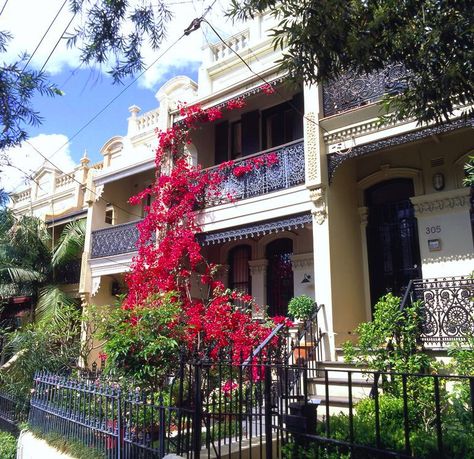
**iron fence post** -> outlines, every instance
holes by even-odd
[[[121,459],[122,457],[122,453],[121,449],[122,445],[122,429],[121,408],[121,391],[122,390],[118,389],[117,394],[117,459]]]
[[[202,413],[202,402],[201,385],[201,381],[202,373],[201,362],[197,361],[195,365],[195,385],[194,416],[192,429],[194,458],[199,458],[201,449],[201,435]]]
[[[267,361],[265,364],[264,381],[264,388],[265,410],[265,446],[265,455],[266,459],[272,459],[272,412],[271,381],[271,368]]]
[[[163,405],[164,401],[163,402],[163,397],[160,395],[158,403],[159,403],[159,454],[158,454],[160,459],[164,457],[165,455],[165,429],[166,431],[165,422],[165,409]]]
[[[470,399],[471,403],[472,419],[473,425],[474,423],[474,377],[470,377],[469,379],[470,389]]]

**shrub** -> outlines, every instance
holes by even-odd
[[[313,313],[315,308],[315,303],[313,299],[306,295],[301,295],[291,299],[288,305],[288,311],[289,315],[293,318],[302,320],[309,319]]]
[[[17,439],[11,434],[7,432],[0,431],[0,457],[3,459],[15,459],[16,457],[17,443]]]

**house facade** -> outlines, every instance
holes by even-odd
[[[139,107],[131,106],[127,132],[107,140],[101,150],[104,159],[100,167],[86,169],[82,209],[87,210],[87,230],[79,290],[84,305],[108,306],[115,303],[117,294],[124,291],[124,277],[136,252],[137,222],[144,217],[146,208],[128,205],[128,199],[150,185],[154,178],[154,153],[157,143],[155,130],[168,128],[180,120],[178,103],[199,104],[206,109],[240,97],[247,102],[243,108],[224,113],[224,117],[204,126],[193,135],[192,144],[187,146],[190,161],[208,169],[230,159],[240,162],[272,152],[279,157],[274,167],[263,167],[245,177],[227,176],[221,185],[235,197],[231,202],[209,203],[199,216],[203,232],[200,239],[208,259],[221,265],[220,277],[226,285],[251,293],[260,305],[267,305],[270,315],[285,314],[289,299],[300,294],[310,295],[322,306],[318,312],[326,360],[334,358],[336,348],[350,338],[359,323],[370,320],[376,299],[389,291],[402,295],[411,279],[468,276],[474,266],[471,191],[462,185],[464,163],[474,151],[474,121],[456,116],[443,125],[420,126],[413,120],[379,122],[381,97],[398,86],[404,70],[396,66],[376,75],[357,77],[350,74],[325,86],[292,85],[276,63],[281,56],[268,34],[273,18],[260,14],[247,23],[247,28],[223,42],[205,45],[197,83],[184,76],[173,77],[157,91],[158,109],[142,114]],[[449,318],[449,325],[472,328],[472,300],[456,309],[458,319]],[[443,327],[444,316],[437,316],[436,326]],[[239,55],[250,65],[252,71],[240,61]]]

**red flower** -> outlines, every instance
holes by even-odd
[[[261,86],[260,85],[260,90],[266,94],[268,95],[272,94],[276,92],[273,86],[269,83],[266,83]]]

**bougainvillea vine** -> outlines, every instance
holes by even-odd
[[[211,199],[214,203],[223,197],[219,186],[229,172],[238,178],[263,166],[271,167],[278,163],[277,154],[271,153],[263,157],[251,158],[242,163],[226,162],[208,171],[192,165],[185,148],[191,141],[191,134],[202,125],[222,118],[224,112],[244,108],[244,99],[234,99],[227,102],[223,108],[214,108],[203,109],[200,105],[183,105],[179,108],[183,120],[162,132],[158,132],[158,147],[156,151],[156,177],[153,185],[130,199],[130,204],[137,205],[150,195],[152,203],[146,209],[147,215],[138,225],[139,232],[138,253],[133,262],[131,271],[126,278],[129,291],[122,308],[130,310],[148,305],[153,297],[153,307],[160,307],[160,298],[173,299],[180,307],[180,313],[175,322],[179,331],[178,339],[193,351],[207,354],[211,359],[216,359],[222,350],[230,351],[235,359],[247,358],[253,348],[265,338],[275,323],[271,320],[257,321],[252,319],[252,310],[258,308],[252,297],[239,291],[226,289],[217,276],[219,267],[205,260],[196,236],[202,231],[197,219],[199,211]],[[193,282],[198,285],[201,295],[197,298],[191,295],[191,286]],[[261,90],[267,94],[268,87]]]

